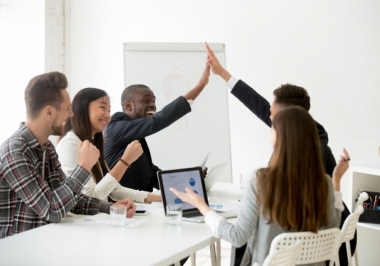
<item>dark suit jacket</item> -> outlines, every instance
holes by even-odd
[[[105,159],[109,167],[112,168],[122,156],[128,144],[135,140],[139,140],[143,149],[143,154],[127,169],[120,182],[121,185],[129,188],[147,191],[152,191],[154,187],[159,188],[156,172],[160,169],[153,164],[151,155],[145,137],[153,134],[167,127],[177,120],[191,111],[190,106],[186,99],[180,96],[175,100],[167,105],[160,111],[151,117],[147,118],[141,118],[133,120],[126,114],[122,112],[118,112],[113,115],[110,122],[107,127],[104,134],[105,144],[104,148],[105,152]]]
[[[250,110],[261,120],[267,125],[271,127],[272,123],[270,119],[270,103],[252,88],[241,80],[240,79],[231,92],[235,96]],[[323,126],[315,121],[317,127],[322,151],[322,155],[324,163],[326,173],[331,176],[336,165],[336,162],[328,145],[328,135]]]
[[[232,90],[231,93],[235,96],[250,110],[261,120],[267,125],[271,127],[272,123],[270,119],[270,103],[263,97],[259,94],[251,87],[241,80],[239,80]],[[324,165],[326,173],[331,176],[336,165],[335,159],[328,144],[328,135],[323,126],[315,121],[320,141],[322,157],[323,157]],[[346,249],[345,244],[341,246],[339,251],[340,265],[347,265],[347,260]],[[341,223],[341,227],[347,217],[350,213],[346,205],[344,203],[344,211],[342,212]],[[356,233],[355,238],[350,241],[352,254],[354,253],[356,246]]]

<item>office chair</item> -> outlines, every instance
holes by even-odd
[[[270,251],[268,255],[265,259],[262,266],[294,266],[296,262],[296,260],[300,253],[302,249],[302,245],[301,241],[297,241],[294,245],[289,245],[286,247],[281,249],[277,249],[276,245],[272,245],[277,241],[272,241]],[[253,266],[259,266],[259,264],[254,262]]]
[[[271,245],[271,248],[282,249],[289,247],[289,245],[294,245],[298,241],[300,241],[302,245],[302,249],[295,262],[295,264],[300,265],[317,262],[330,261],[329,265],[333,266],[335,260],[338,255],[338,251],[341,244],[341,231],[337,228],[330,228],[332,229],[320,230],[316,233],[310,232],[305,232],[283,233],[274,238]],[[336,263],[337,266],[339,266],[339,259]]]
[[[346,243],[346,248],[348,260],[348,265],[351,266],[352,264],[352,259],[350,255],[351,253],[350,243],[349,241],[353,239],[357,225],[360,215],[364,212],[363,203],[364,201],[368,199],[368,195],[366,192],[362,192],[359,197],[356,204],[355,205],[355,209],[346,219],[341,229],[342,238],[341,243]],[[359,266],[358,260],[357,249],[357,247],[354,254],[355,258],[355,266]]]

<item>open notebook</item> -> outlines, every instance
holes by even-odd
[[[160,188],[162,195],[163,206],[166,214],[166,204],[182,204],[183,214],[182,220],[197,222],[204,222],[204,216],[193,205],[184,202],[173,194],[168,188],[173,187],[180,191],[184,192],[186,187],[190,187],[200,196],[204,199],[208,205],[208,199],[205,185],[202,173],[202,167],[191,167],[193,168],[188,168],[169,170],[161,170],[157,172]],[[236,217],[238,213],[234,211],[229,211],[227,212],[218,212],[218,214],[226,218]]]

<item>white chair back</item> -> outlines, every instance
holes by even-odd
[[[349,241],[353,239],[355,234],[355,232],[360,215],[364,212],[363,203],[363,202],[367,200],[369,196],[366,192],[362,192],[359,197],[355,205],[355,209],[346,219],[341,229],[342,237],[341,243],[346,243],[346,248],[348,264],[350,266],[352,265],[351,250],[350,243]],[[357,251],[356,249],[355,254],[356,266],[359,266]]]
[[[357,206],[363,206],[363,202],[367,200],[369,197],[367,193],[365,192],[361,192],[359,197],[355,205],[355,210]]]
[[[263,266],[294,266],[296,262],[296,260],[300,253],[302,249],[302,245],[301,241],[297,241],[294,245],[290,245],[282,249],[272,248],[273,242],[272,243],[271,247],[270,252],[266,258],[263,263]]]
[[[358,221],[360,216],[364,211],[364,210],[363,206],[360,206],[360,205],[356,207],[355,211],[348,216],[345,221],[341,229],[342,237],[342,243],[352,240],[354,237],[355,232]]]
[[[338,256],[338,250],[341,244],[341,231],[337,228],[333,228],[331,229],[321,230],[316,233],[309,232],[305,232],[283,233],[274,238],[271,245],[271,248],[280,249],[286,248],[290,245],[294,245],[297,241],[301,241],[302,245],[302,249],[299,255],[296,260],[295,264],[300,265],[306,264],[326,261],[330,261],[330,266],[332,266],[336,257]]]

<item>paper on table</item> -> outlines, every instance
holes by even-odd
[[[150,212],[151,213],[155,213],[162,212],[164,211],[163,207],[163,203],[161,202],[153,202],[150,204],[136,204],[137,208],[137,210],[146,210]]]
[[[135,204],[136,206],[136,210],[146,210],[146,209],[145,205],[148,205],[146,204]]]
[[[101,224],[105,224],[110,225],[110,217],[108,214],[103,214],[103,213],[92,216],[86,216],[83,222],[91,222]],[[128,218],[125,220],[125,224],[124,227],[136,227],[147,221],[147,219],[140,219]]]
[[[201,166],[202,169],[205,167],[209,156],[211,152],[211,149],[203,161],[200,166]]]
[[[217,194],[210,197],[208,198],[215,198],[225,200],[236,200],[240,202],[241,202],[241,201],[243,197],[239,195],[227,195],[221,194]]]
[[[239,211],[241,209],[241,205],[239,204],[234,205],[228,204],[209,204],[209,206],[212,210],[223,211]]]

